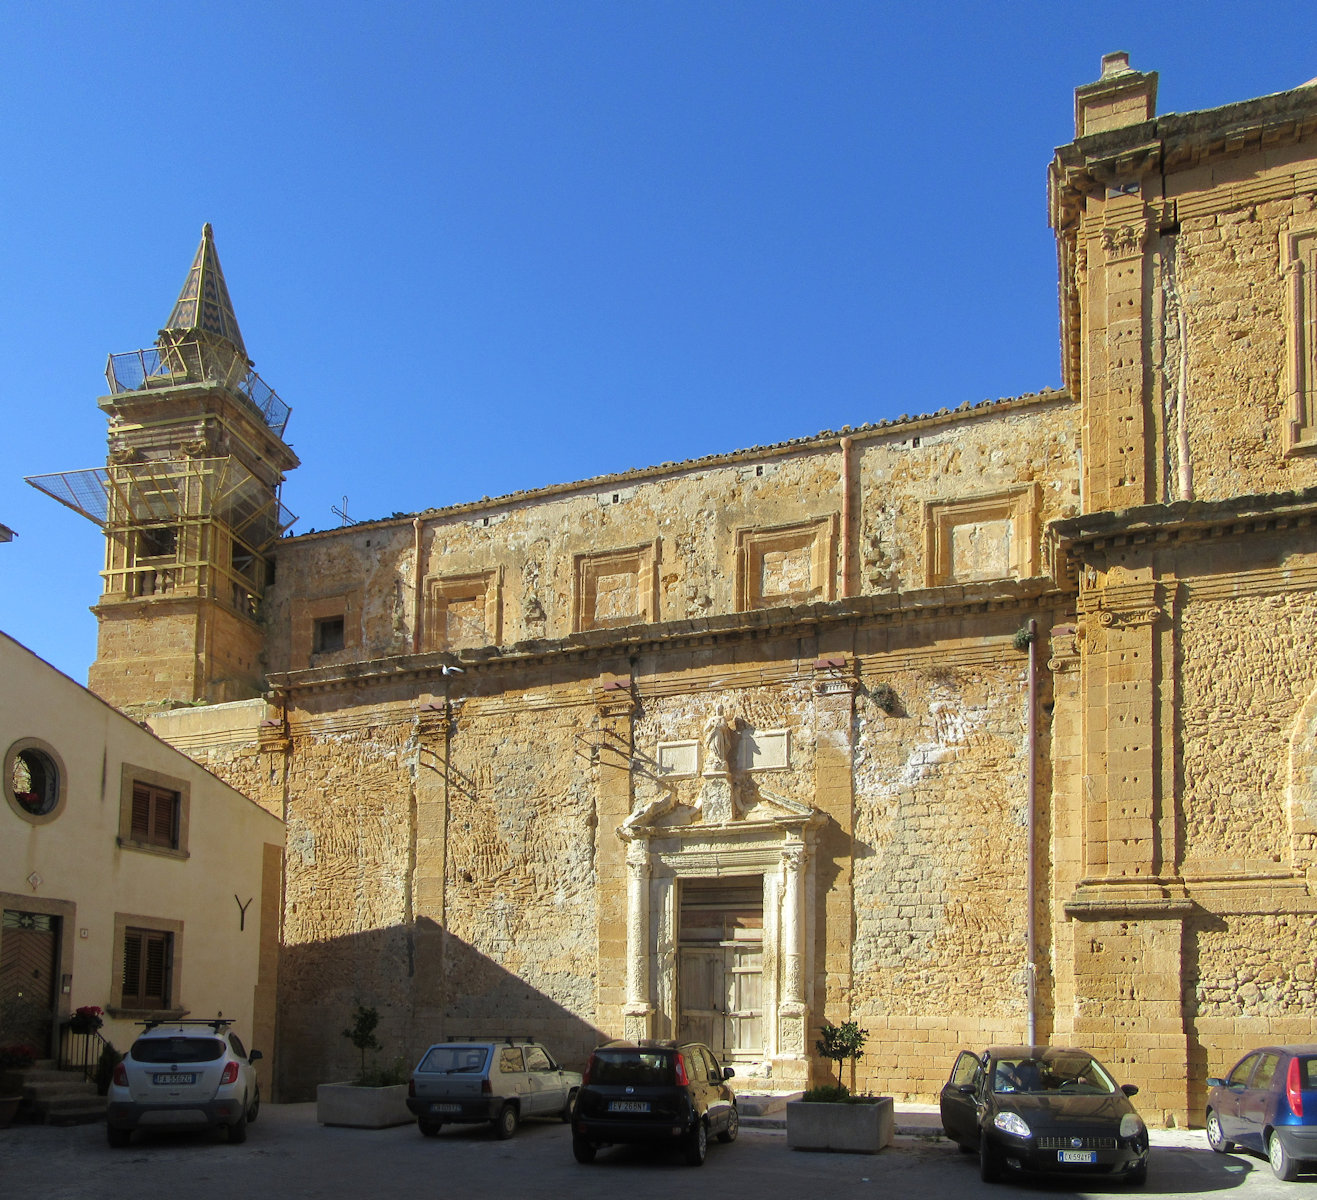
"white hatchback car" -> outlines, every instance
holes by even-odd
[[[215,1018],[143,1022],[144,1029],[114,1071],[107,1098],[107,1133],[110,1146],[127,1147],[134,1129],[225,1127],[229,1142],[240,1143],[246,1139],[248,1124],[256,1120],[261,1099],[254,1063],[262,1057],[260,1050],[247,1053],[237,1035],[230,1030],[231,1020]]]

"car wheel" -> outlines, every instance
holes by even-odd
[[[597,1148],[590,1142],[581,1136],[574,1136],[572,1144],[574,1157],[578,1163],[587,1164],[594,1162]]]
[[[418,1128],[421,1134],[426,1137],[434,1137],[438,1135],[443,1123],[424,1118],[418,1118]]]
[[[726,1144],[734,1141],[739,1133],[739,1113],[734,1103],[730,1111],[726,1128],[717,1135],[719,1141]]]
[[[1209,1145],[1214,1152],[1222,1154],[1232,1152],[1235,1147],[1234,1143],[1224,1137],[1218,1114],[1213,1110],[1209,1110],[1207,1115],[1206,1132]]]
[[[996,1182],[1000,1179],[1001,1171],[997,1153],[992,1147],[986,1134],[981,1137],[979,1147],[979,1164],[981,1180],[985,1182]]]
[[[125,1148],[129,1146],[131,1139],[131,1130],[107,1126],[108,1145],[113,1148]]]
[[[246,1117],[248,1124],[255,1123],[259,1115],[260,1103],[260,1099],[259,1086],[255,1090],[252,1103],[247,1112]]]
[[[708,1135],[703,1121],[698,1121],[687,1137],[685,1149],[685,1160],[688,1165],[699,1166],[703,1164],[707,1155]]]
[[[230,1144],[239,1144],[245,1142],[247,1135],[247,1117],[244,1112],[236,1122],[228,1126],[227,1135]]]
[[[561,1120],[565,1123],[570,1123],[572,1119],[572,1112],[577,1095],[577,1089],[571,1089],[568,1095],[563,1109],[561,1113]]]
[[[1126,1182],[1132,1186],[1141,1186],[1147,1183],[1148,1166],[1146,1161],[1125,1175]]]
[[[503,1106],[493,1124],[496,1136],[501,1140],[506,1140],[514,1135],[518,1126],[518,1113],[516,1107],[509,1103]]]
[[[1268,1158],[1274,1174],[1277,1179],[1284,1181],[1292,1181],[1298,1177],[1298,1165],[1296,1161],[1285,1148],[1278,1134],[1273,1132],[1267,1144]]]

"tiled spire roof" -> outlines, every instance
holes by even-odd
[[[203,226],[202,237],[186,280],[165,326],[166,331],[188,332],[201,331],[227,339],[246,358],[246,350],[230,298],[214,242],[212,226],[208,223]]]

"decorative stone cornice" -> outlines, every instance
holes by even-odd
[[[1122,878],[1082,880],[1064,905],[1065,914],[1071,919],[1104,921],[1125,919],[1184,920],[1197,911],[1197,906],[1189,897],[1181,879]]]
[[[560,638],[481,648],[456,655],[446,652],[394,656],[267,675],[269,687],[296,695],[442,683],[444,666],[459,665],[468,676],[546,666],[557,668],[578,663],[581,677],[639,653],[709,647],[757,638],[816,636],[823,630],[866,624],[901,624],[1002,611],[1031,609],[1060,591],[1048,576],[1019,580],[1005,580],[904,591],[809,604],[576,633]],[[611,706],[627,703],[620,694],[600,693],[597,699]]]
[[[1291,492],[1241,497],[1218,501],[1185,501],[1168,504],[1152,504],[1121,510],[1096,512],[1052,522],[1048,530],[1049,544],[1057,561],[1068,560],[1073,564],[1084,563],[1112,549],[1141,545],[1163,546],[1178,542],[1249,537],[1257,534],[1311,527],[1317,519],[1317,487]]]
[[[1296,142],[1317,133],[1317,88],[1307,85],[1285,92],[1189,114],[1170,114],[1084,137],[1058,149],[1049,170],[1050,217],[1053,229],[1062,230],[1078,223],[1085,196],[1105,193],[1112,187],[1127,187],[1154,173],[1171,173]]]

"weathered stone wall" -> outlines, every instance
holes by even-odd
[[[856,913],[853,1017],[872,1033],[863,1073],[885,1092],[925,1096],[938,1088],[957,1049],[1025,1038],[1027,1014],[1025,905],[1028,833],[1026,685],[1023,655],[1008,645],[977,663],[907,669],[886,677],[904,703],[892,716],[867,699],[857,705],[854,872]]]
[[[1183,781],[1183,870],[1192,875],[1274,869],[1293,865],[1287,797],[1290,733],[1298,709],[1317,685],[1317,666],[1310,651],[1317,634],[1317,612],[1307,591],[1235,598],[1225,596],[1187,606],[1181,621]]]
[[[759,607],[756,588],[779,588],[787,600],[830,600],[843,593],[842,575],[858,596],[965,580],[926,577],[929,536],[927,501],[1011,497],[1021,512],[1013,530],[982,530],[983,520],[971,513],[963,521],[987,542],[1015,539],[1013,576],[1039,573],[1038,541],[1045,522],[1074,512],[1078,502],[1077,415],[1069,399],[1059,392],[856,433],[850,479],[856,501],[849,563],[841,562],[842,533],[822,529],[818,548],[774,538],[770,531],[836,521],[842,510],[842,453],[838,439],[756,451],[619,480],[608,480],[420,515],[421,581],[417,580],[416,531],[410,518],[284,540],[278,547],[278,583],[267,600],[268,658],[271,671],[330,666],[411,652],[425,580],[480,579],[472,587],[496,590],[498,600],[453,595],[467,625],[490,624],[486,645],[569,636],[582,624],[580,558],[641,549],[645,561],[604,567],[591,615],[611,625],[683,620]],[[308,602],[341,596],[348,625],[344,649],[301,659],[292,631]],[[737,549],[743,531],[769,531],[762,564]],[[434,629],[422,629],[422,648],[443,648]]]

